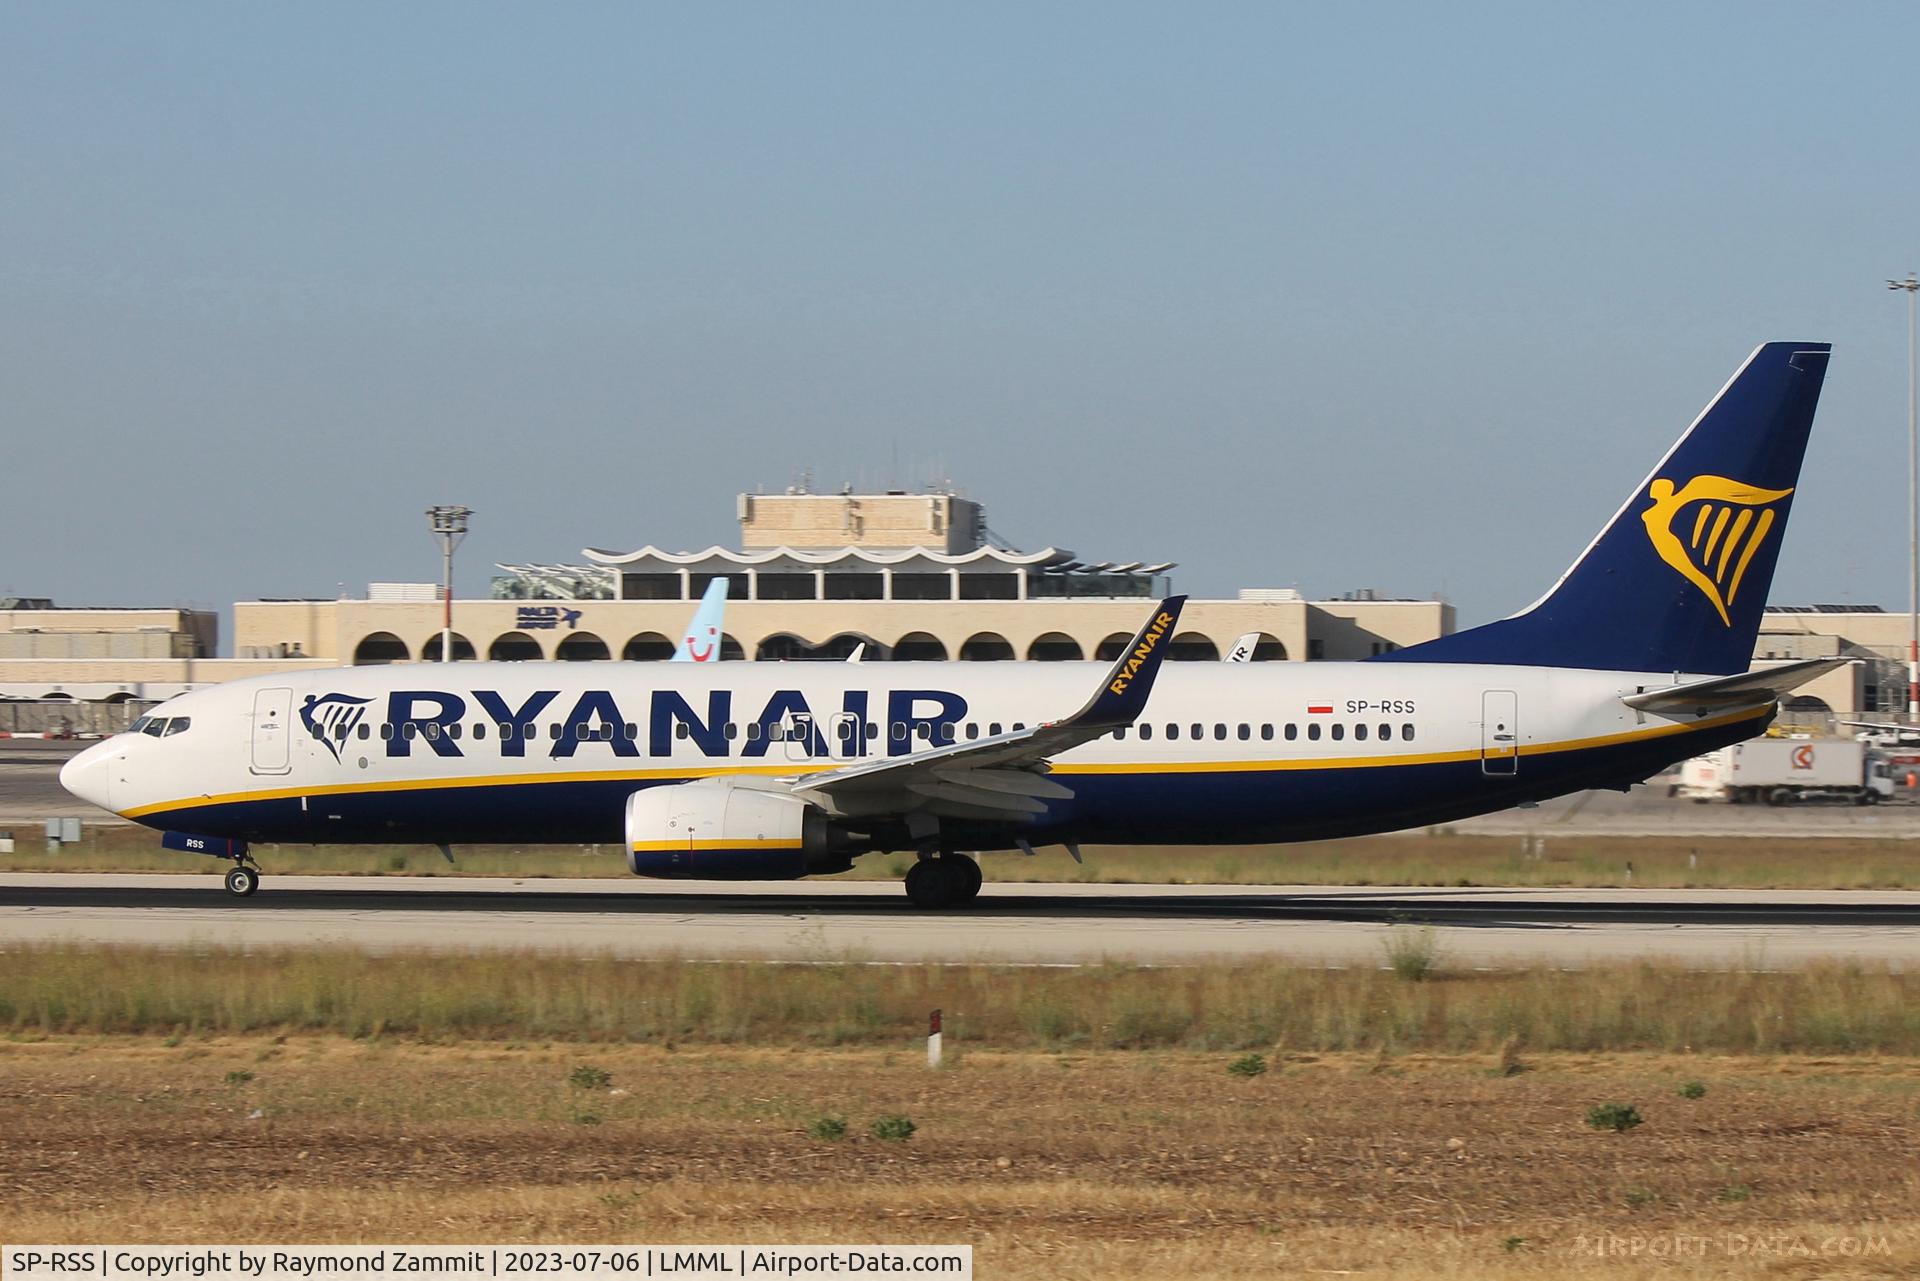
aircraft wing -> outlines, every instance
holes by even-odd
[[[1859,661],[1850,657],[1832,657],[1789,663],[1780,666],[1655,689],[1623,697],[1622,701],[1633,708],[1657,714],[1696,714],[1711,710],[1751,705],[1758,706],[1778,700],[1781,696],[1835,669]]]
[[[1018,821],[1046,811],[1047,800],[1069,799],[1073,792],[1044,776],[1049,758],[1133,722],[1145,706],[1186,597],[1177,595],[1162,601],[1103,678],[1099,689],[1071,716],[984,738],[941,745],[907,755],[862,762],[803,775],[791,786],[793,794],[814,800],[839,813],[874,815],[921,811],[948,816]]]

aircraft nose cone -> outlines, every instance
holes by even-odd
[[[109,742],[101,742],[87,748],[69,760],[59,771],[59,781],[62,787],[73,795],[101,808],[110,810],[108,790],[110,758],[117,749]]]

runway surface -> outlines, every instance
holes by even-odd
[[[1431,926],[1446,964],[1470,967],[1545,964],[1567,967],[1648,957],[1711,966],[1766,968],[1835,957],[1902,966],[1920,963],[1920,894],[1905,892],[1491,890],[1361,887],[1194,887],[989,884],[973,908],[947,913],[914,912],[896,885],[875,882],[741,883],[268,876],[253,900],[232,900],[213,876],[0,874],[0,945],[61,940],[254,947],[331,943],[389,952],[420,948],[566,950],[616,955],[803,960],[1082,963],[1108,959],[1163,963],[1248,956],[1279,956],[1337,964],[1383,964],[1389,932]]]

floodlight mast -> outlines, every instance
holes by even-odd
[[[1908,689],[1907,712],[1910,724],[1920,723],[1920,415],[1916,408],[1916,358],[1915,311],[1916,293],[1920,293],[1920,280],[1911,270],[1906,278],[1886,281],[1888,289],[1905,291],[1907,303],[1908,341],[1909,511],[1909,548],[1910,628],[1908,662]]]
[[[426,509],[432,531],[441,542],[443,554],[443,621],[441,662],[453,662],[452,626],[453,552],[468,532],[468,519],[472,513],[470,508],[457,505],[437,505]]]

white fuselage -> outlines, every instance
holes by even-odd
[[[189,693],[154,710],[161,734],[126,733],[83,752],[62,775],[71,791],[152,827],[254,841],[618,841],[625,797],[642,787],[744,773],[780,779],[1069,716],[1101,678],[1105,665],[1071,663],[740,663],[713,665],[602,662],[425,664],[351,668],[248,679]],[[1032,840],[1265,842],[1389,830],[1490,811],[1591,786],[1626,786],[1694,753],[1759,732],[1772,705],[1678,719],[1633,710],[1620,699],[1684,677],[1540,667],[1365,662],[1300,664],[1167,663],[1135,724],[1055,757],[1049,775],[1075,793],[1029,824]]]

